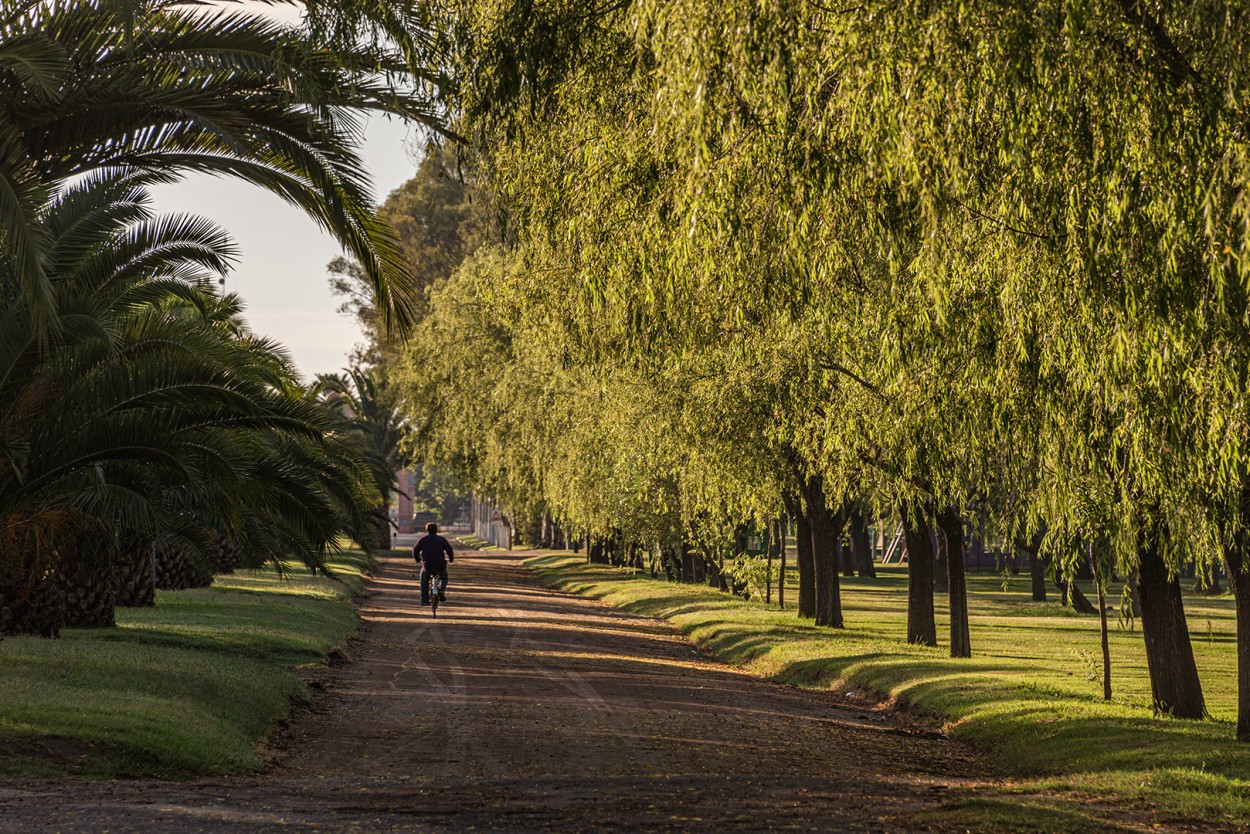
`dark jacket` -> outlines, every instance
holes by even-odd
[[[434,572],[443,571],[449,561],[454,561],[453,551],[448,541],[436,533],[431,533],[423,536],[416,544],[413,549],[414,558],[428,570]]]

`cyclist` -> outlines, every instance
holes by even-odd
[[[437,532],[437,524],[431,522],[426,525],[426,534],[419,539],[413,549],[414,559],[422,566],[420,575],[421,605],[430,605],[430,584],[432,575],[437,575],[440,580],[439,601],[445,601],[444,589],[447,583],[447,563],[454,561],[454,554],[448,541]]]

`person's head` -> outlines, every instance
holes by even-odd
[[[437,533],[438,529],[437,523],[430,522],[425,525],[426,532],[432,534]]]

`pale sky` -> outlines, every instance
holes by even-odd
[[[238,293],[247,302],[246,317],[253,331],[284,343],[304,377],[343,369],[353,345],[363,340],[354,320],[335,311],[343,299],[331,296],[325,265],[343,250],[306,215],[265,190],[231,179],[194,175],[177,184],[153,188],[156,209],[163,212],[193,212],[210,218],[229,231],[241,253],[235,269],[227,278],[224,290]],[[418,151],[425,146],[420,129],[379,118],[368,123],[362,155],[370,172],[377,202],[414,175],[417,167],[407,146]],[[269,7],[269,13],[289,18],[297,14],[295,7]]]
[[[341,247],[300,210],[262,189],[234,180],[195,174],[180,183],[153,188],[156,208],[163,212],[193,212],[210,218],[229,231],[241,253],[234,271],[226,279],[225,290],[237,293],[246,301],[246,318],[253,331],[284,343],[304,377],[343,369],[353,345],[363,340],[353,318],[335,311],[343,299],[330,294],[325,265],[342,252]],[[376,118],[368,124],[363,155],[369,168],[378,202],[415,174],[416,168],[405,146],[424,147],[419,129]]]

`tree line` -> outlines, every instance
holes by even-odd
[[[589,5],[571,0],[462,0],[446,36],[459,160],[436,165],[490,211],[495,227],[428,286],[412,340],[380,348],[379,359],[401,391],[420,456],[530,517],[589,541],[657,553],[682,579],[718,565],[748,523],[762,530],[784,511],[798,529],[801,615],[841,628],[837,553],[847,532],[886,514],[901,522],[909,556],[908,641],[936,646],[934,584],[950,595],[952,656],[972,654],[962,558],[948,558],[937,577],[931,541],[962,555],[972,516],[1069,587],[1078,568],[1091,570],[1100,599],[1126,581],[1145,640],[1155,708],[1179,719],[1206,716],[1181,598],[1180,569],[1227,574],[1238,612],[1238,739],[1250,739],[1250,469],[1247,462],[1250,277],[1247,272],[1247,12],[1237,4],[1104,0],[864,3],[837,8],[804,0],[633,0]]]
[[[437,73],[428,69],[432,34],[417,11],[344,2],[308,4],[303,24],[282,24],[238,6],[203,7],[142,0],[6,0],[0,7],[0,544],[0,634],[57,635],[64,625],[112,625],[115,606],[152,604],[154,588],[207,584],[213,572],[296,559],[323,570],[325,557],[350,537],[366,545],[377,542],[394,476],[378,458],[387,452],[384,420],[369,409],[370,379],[330,376],[304,386],[282,346],[248,330],[239,298],[219,286],[238,254],[225,232],[199,216],[159,216],[151,206],[150,188],[195,172],[234,177],[276,194],[314,217],[356,260],[383,325],[400,332],[413,319],[411,277],[392,230],[378,218],[357,148],[360,117],[373,111],[438,126]]]

